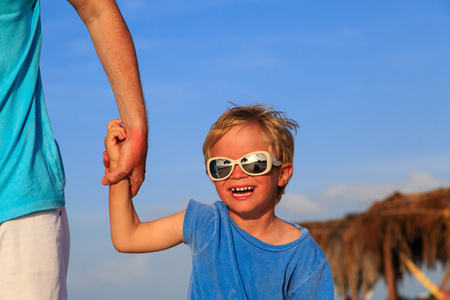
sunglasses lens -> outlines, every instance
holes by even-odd
[[[247,174],[256,176],[265,174],[270,170],[271,165],[268,164],[272,162],[268,153],[262,152],[254,152],[256,153],[251,153],[242,157],[239,163],[240,166]],[[208,172],[213,180],[216,181],[223,180],[229,177],[233,170],[234,166],[237,162],[230,159],[224,158],[214,158],[209,161]]]
[[[231,172],[233,166],[230,160],[222,159],[215,159],[210,162],[209,167],[210,173],[213,178],[218,179],[224,178],[228,176]]]
[[[254,153],[249,155],[248,155],[241,159],[241,164],[245,171],[251,174],[259,174],[263,172],[267,169],[267,157],[262,153]]]

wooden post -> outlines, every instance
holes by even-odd
[[[446,272],[441,281],[440,286],[441,289],[444,290],[446,289],[447,281],[449,280],[450,276],[450,268],[448,268]]]
[[[390,241],[389,237],[385,235],[385,237],[383,243],[384,268],[385,270],[385,277],[388,293],[388,299],[391,300],[397,300],[397,289],[396,285],[395,272],[393,266],[392,259],[392,255]]]

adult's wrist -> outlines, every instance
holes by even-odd
[[[125,125],[126,127],[127,135],[127,139],[136,147],[142,150],[147,149],[148,145],[148,128],[147,126],[141,127],[133,127],[129,128],[129,127]]]
[[[123,124],[127,132],[127,137],[131,136],[134,138],[138,138],[147,139],[148,133],[148,126],[146,122],[142,122],[136,121],[131,122],[123,121]]]

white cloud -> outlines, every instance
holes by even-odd
[[[68,280],[69,294],[75,299],[109,299],[113,300],[126,299],[131,294],[138,299],[145,299],[150,294],[152,299],[181,299],[186,296],[191,267],[189,247],[182,245],[166,251],[144,254],[124,254],[115,252],[108,241],[103,240],[98,247],[86,249],[83,254],[79,249],[76,255],[71,257]]]
[[[277,207],[277,211],[290,219],[292,217],[306,216],[310,215],[321,214],[322,208],[319,204],[315,203],[310,199],[304,195],[296,194],[287,194],[283,196],[283,197],[280,203]]]
[[[437,178],[430,174],[425,172],[412,172],[408,178],[390,182],[366,182],[357,184],[341,183],[332,185],[315,194],[306,195],[294,194],[286,194],[278,206],[277,210],[282,218],[294,220],[307,220],[330,218],[339,218],[349,213],[360,212],[371,206],[374,202],[383,200],[394,192],[409,193],[424,192],[442,187],[449,186],[450,182]]]
[[[94,279],[105,283],[109,283],[127,286],[148,277],[150,274],[148,256],[142,255],[138,255],[126,256],[122,255],[120,259],[111,257],[103,261],[96,267],[89,271]]]
[[[141,281],[150,277],[150,271],[148,257],[144,255],[133,255],[131,256],[107,253],[103,260],[97,261],[90,260],[88,264],[83,268],[79,268],[79,266],[71,266],[69,278],[71,286],[76,289],[94,289],[100,283],[106,285],[111,285],[123,287],[129,287]]]
[[[433,177],[431,174],[424,172],[413,172],[408,179],[400,182],[399,186],[399,190],[406,192],[419,192],[434,188],[441,187],[448,185],[449,183],[444,180]]]
[[[395,184],[389,183],[377,183],[379,184],[364,183],[356,185],[353,185],[345,183],[341,183],[328,187],[317,196],[325,202],[366,202],[375,200],[383,197],[393,191]]]
[[[380,200],[397,191],[403,193],[409,193],[422,192],[444,186],[446,185],[445,181],[434,177],[430,174],[426,172],[412,172],[408,178],[390,182],[351,184],[341,183],[328,187],[319,194],[318,197],[325,202],[352,202],[362,204],[369,204],[376,200]]]

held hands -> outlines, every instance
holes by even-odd
[[[116,183],[123,179],[128,177],[130,180],[132,196],[136,195],[145,177],[145,166],[147,150],[147,145],[146,140],[133,139],[122,125],[122,121],[118,119],[114,119],[108,123],[107,127],[108,131],[105,141],[106,150],[103,154],[103,160],[105,167],[105,175],[102,179],[102,185],[108,185]]]
[[[104,155],[105,175],[114,170],[117,169],[119,162],[120,152],[122,145],[126,138],[126,134],[125,130],[121,125],[122,121],[118,119],[114,119],[107,124],[107,134],[104,141],[106,152],[105,150]]]

